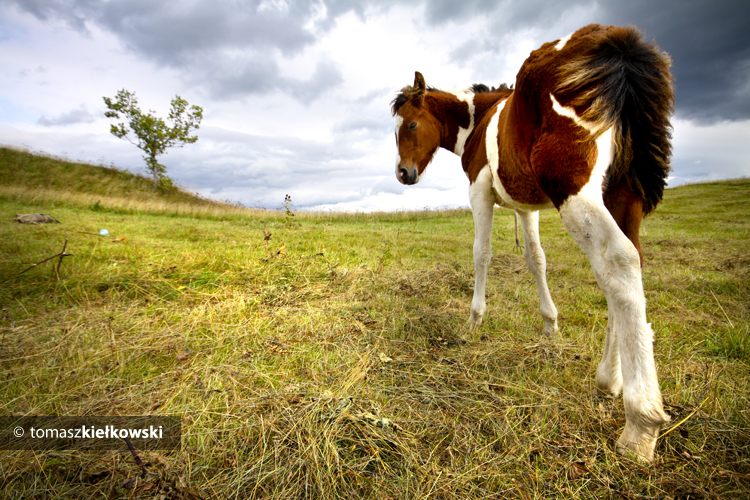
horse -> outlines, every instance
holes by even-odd
[[[674,96],[669,56],[634,27],[588,25],[564,38],[545,44],[530,54],[518,72],[514,86],[494,88],[479,84],[463,91],[446,91],[427,86],[421,73],[415,72],[414,85],[404,87],[391,102],[397,148],[396,177],[404,185],[416,185],[437,150],[442,147],[460,156],[462,167],[470,182],[469,197],[475,225],[474,247],[475,285],[468,325],[479,327],[486,309],[485,294],[487,271],[492,256],[491,239],[494,205],[514,210],[520,218],[524,235],[524,257],[539,291],[544,336],[554,337],[558,332],[557,312],[546,281],[546,258],[539,239],[539,210],[556,208],[568,232],[588,257],[598,284],[608,302],[608,322],[602,358],[595,373],[595,392],[617,397],[622,391],[627,422],[615,446],[618,453],[652,461],[660,427],[671,420],[664,410],[653,353],[653,330],[647,320],[641,272],[642,258],[638,232],[643,217],[651,213],[662,198],[670,167],[671,137]]]

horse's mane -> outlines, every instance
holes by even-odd
[[[476,94],[481,93],[493,92],[513,90],[513,84],[509,87],[506,83],[502,83],[497,87],[488,87],[487,85],[480,83],[476,83],[469,89]]]
[[[407,102],[411,93],[414,91],[414,87],[410,85],[402,88],[401,90],[391,102],[391,107],[392,115],[396,115],[401,106]],[[500,84],[498,87],[490,87],[481,83],[474,83],[468,90],[476,94],[483,93],[487,93],[513,90],[513,85],[509,86],[505,83]],[[440,89],[434,87],[428,86],[426,92],[440,91]]]

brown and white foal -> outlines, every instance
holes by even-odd
[[[616,397],[622,390],[627,422],[616,449],[652,460],[660,426],[670,420],[664,412],[653,355],[653,332],[648,322],[641,276],[641,254],[638,236],[641,219],[660,202],[669,170],[671,128],[670,123],[674,100],[669,56],[643,40],[637,29],[589,25],[565,38],[546,44],[531,53],[518,73],[514,89],[490,89],[480,84],[467,91],[443,91],[427,87],[421,74],[416,72],[414,85],[405,87],[392,102],[398,151],[395,175],[404,184],[416,184],[439,146],[458,154],[470,183],[469,196],[475,223],[474,257],[476,276],[469,323],[479,325],[485,312],[485,283],[491,255],[491,234],[494,204],[515,210],[522,220],[526,262],[538,285],[545,335],[557,333],[557,312],[546,283],[546,263],[538,232],[538,210],[557,208],[565,226],[588,257],[598,283],[608,301],[609,319],[603,357],[596,372],[596,388]]]

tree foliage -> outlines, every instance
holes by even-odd
[[[191,131],[199,129],[203,114],[202,107],[191,105],[177,94],[171,102],[171,107],[168,117],[169,124],[155,115],[153,110],[143,114],[139,107],[135,94],[123,89],[118,91],[114,99],[103,97],[107,110],[104,115],[110,118],[122,119],[126,121],[111,125],[111,133],[117,137],[126,139],[144,152],[143,157],[147,164],[147,169],[153,177],[155,189],[161,186],[171,186],[171,181],[166,175],[166,167],[157,161],[157,157],[164,154],[169,147],[181,147],[185,144],[197,142],[198,136],[190,136]]]

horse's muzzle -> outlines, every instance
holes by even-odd
[[[415,166],[405,167],[399,166],[397,169],[397,177],[400,182],[406,185],[412,185],[417,183],[419,179],[419,172]]]

